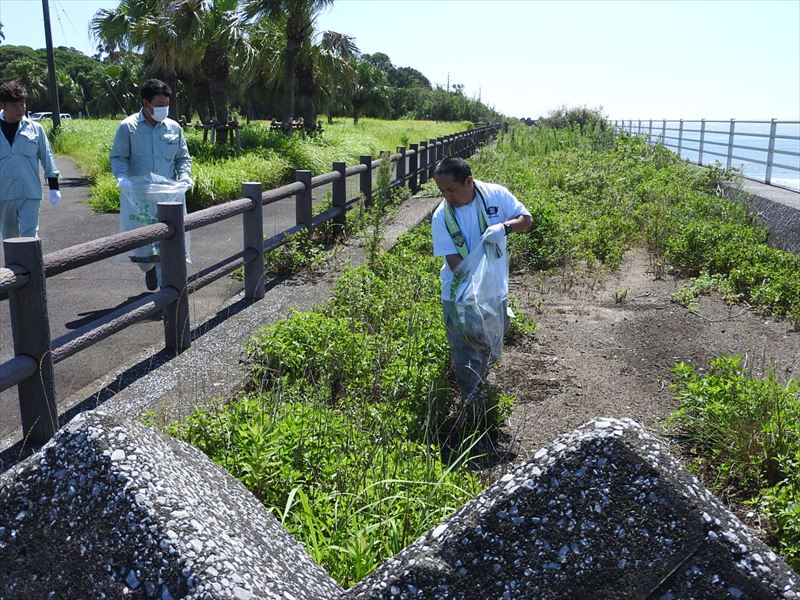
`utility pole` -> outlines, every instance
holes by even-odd
[[[48,67],[48,77],[51,101],[52,118],[55,130],[60,127],[60,106],[59,102],[54,57],[50,24],[49,7],[48,0],[42,0],[46,44],[46,48]]]

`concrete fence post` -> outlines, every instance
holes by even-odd
[[[251,261],[244,264],[245,297],[254,302],[263,298],[265,294],[264,279],[264,253],[262,184],[258,182],[244,182],[243,187],[243,196],[252,200],[254,204],[253,208],[242,213],[243,225],[243,242],[244,250],[251,248],[257,252],[256,257]]]
[[[340,174],[340,178],[332,183],[332,205],[341,209],[342,213],[333,218],[334,223],[342,227],[346,226],[347,185],[346,178],[346,162],[333,162],[332,169]]]
[[[418,179],[419,149],[418,144],[409,144],[412,153],[409,159],[408,174],[409,172],[409,186],[412,192],[415,193],[419,190]]]
[[[766,169],[765,176],[765,183],[770,185],[773,167],[777,122],[775,118],[771,119],[770,132],[770,137],[769,137]]]
[[[28,272],[29,278],[28,284],[8,291],[12,335],[15,355],[29,356],[37,362],[38,369],[30,378],[18,384],[18,390],[23,438],[35,444],[43,444],[51,438],[58,428],[58,417],[55,393],[54,379],[45,279],[42,255],[41,240],[34,238],[11,238],[3,241],[6,265],[18,265]]]
[[[419,184],[422,185],[426,183],[428,179],[429,154],[429,150],[425,141],[421,141],[419,145],[420,152],[419,175]]]
[[[735,131],[735,119],[731,119],[730,122],[729,135],[727,152],[726,169],[731,169],[732,163],[732,157],[734,141]]]
[[[310,170],[295,170],[295,182],[300,182],[304,184],[304,188],[296,194],[296,224],[302,224],[309,228],[311,227],[312,217],[312,189],[311,184],[312,174]]]
[[[363,195],[365,203],[365,207],[372,207],[372,160],[373,160],[371,155],[360,155],[360,164],[365,165],[366,169],[360,173],[360,193]]]
[[[648,135],[648,143],[652,143],[652,128],[653,120],[651,119],[649,120]]]
[[[428,171],[427,176],[429,180],[433,178],[433,173],[436,165],[438,161],[438,148],[436,139],[430,139],[428,145]]]
[[[661,141],[662,145],[666,146],[666,119],[665,119],[663,120],[662,121],[662,128]]]
[[[396,178],[399,182],[400,187],[406,187],[406,148],[402,146],[397,147],[397,151],[400,155],[396,163]]]
[[[682,150],[683,136],[684,120],[680,118],[679,123],[678,149],[677,154],[679,158],[682,158],[681,154]]]
[[[705,127],[706,123],[704,117],[701,121],[701,125],[699,145],[698,164],[702,166],[703,164],[704,141],[705,135]]]
[[[172,225],[175,233],[169,238],[160,242],[161,270],[161,289],[172,287],[178,292],[177,299],[163,308],[163,318],[165,342],[165,349],[179,353],[190,347],[191,339],[186,262],[184,218],[184,205],[180,202],[159,202],[158,207],[158,215],[159,221]]]

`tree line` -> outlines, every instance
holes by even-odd
[[[334,0],[121,0],[116,8],[97,11],[89,26],[98,46],[93,58],[71,48],[58,47],[55,51],[58,86],[62,110],[97,117],[133,113],[139,106],[138,85],[149,76],[165,80],[176,93],[171,115],[228,123],[232,110],[247,119],[277,118],[286,132],[291,133],[292,122],[301,119],[307,132],[317,129],[319,115],[351,117],[357,122],[360,117],[485,121],[498,119],[498,113],[478,100],[464,96],[463,86],[435,86],[420,72],[410,67],[395,67],[386,53],[361,54],[352,35],[330,31],[315,31],[316,16]],[[19,46],[0,45],[2,80],[16,79],[28,88],[30,110],[49,110],[45,51]]]

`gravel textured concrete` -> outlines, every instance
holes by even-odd
[[[37,454],[0,476],[0,595],[5,600],[130,598],[270,600],[335,598],[342,590],[243,485],[195,449],[132,421],[118,420],[102,412],[86,412],[73,419]]]
[[[800,599],[800,578],[758,539],[644,430],[632,420],[596,419],[539,450],[533,458],[506,475],[461,509],[344,594],[347,600],[556,598],[560,599],[617,598],[674,600],[687,599]]]
[[[39,452],[0,476],[0,597],[10,600],[41,598],[282,599],[310,600],[547,598],[552,599],[800,599],[800,579],[637,424],[630,420],[596,419],[554,441],[348,591],[343,591],[240,483],[193,448],[129,420],[94,411],[78,415]]]

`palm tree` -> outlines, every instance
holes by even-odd
[[[76,112],[83,109],[84,105],[83,89],[73,79],[68,73],[62,72],[58,72],[57,78],[58,95],[61,107],[66,112]]]
[[[28,104],[32,106],[41,106],[48,103],[49,97],[49,91],[47,79],[47,74],[42,65],[28,58],[19,58],[11,61],[4,65],[3,72],[3,76],[8,80],[15,80],[25,87],[28,94]]]
[[[314,131],[317,127],[317,110],[321,101],[328,99],[327,105],[332,105],[335,91],[351,89],[355,80],[355,62],[358,51],[353,37],[332,31],[325,31],[318,44],[305,43],[298,58],[296,73],[301,111],[306,131]]]
[[[139,101],[136,91],[142,78],[142,61],[139,55],[129,52],[119,53],[115,60],[99,67],[91,73],[91,86],[94,99],[90,102],[91,107],[87,106],[87,113],[90,109],[95,115],[104,114],[116,114],[120,112],[124,114],[130,114],[136,111]]]
[[[235,53],[235,49],[245,42],[242,24],[238,16],[239,0],[177,0],[173,3],[174,11],[173,21],[182,38],[191,40],[197,59],[188,63],[189,69],[183,68],[187,78],[201,85],[207,85],[213,104],[217,123],[224,124],[228,123],[228,90],[231,71],[231,58]],[[228,130],[221,130],[217,138],[218,144],[226,144]]]
[[[356,65],[357,77],[351,100],[354,123],[358,123],[360,116],[367,111],[377,115],[385,114],[389,110],[388,97],[388,84],[386,76],[382,70],[365,61],[361,61]]]
[[[298,56],[304,43],[310,40],[313,30],[313,24],[316,17],[322,9],[332,4],[334,0],[245,0],[244,12],[248,19],[269,19],[280,22],[284,25],[286,34],[285,46],[283,50],[282,72],[283,109],[282,126],[285,133],[291,135],[291,126],[295,113],[295,77]]]
[[[95,14],[90,25],[90,30],[94,37],[104,45],[105,49],[114,51],[144,49],[152,60],[153,68],[173,89],[177,89],[178,69],[190,69],[199,62],[196,40],[186,36],[184,31],[176,27],[176,19],[186,7],[184,2],[175,2],[168,0],[122,0],[116,9],[102,9]],[[177,102],[173,102],[170,107],[171,116],[176,117],[178,113]]]
[[[267,96],[273,96],[280,86],[283,70],[283,50],[286,46],[285,27],[268,19],[248,23],[243,29],[243,42],[235,47],[232,59],[234,78],[238,88],[249,104],[251,100],[262,100]]]

